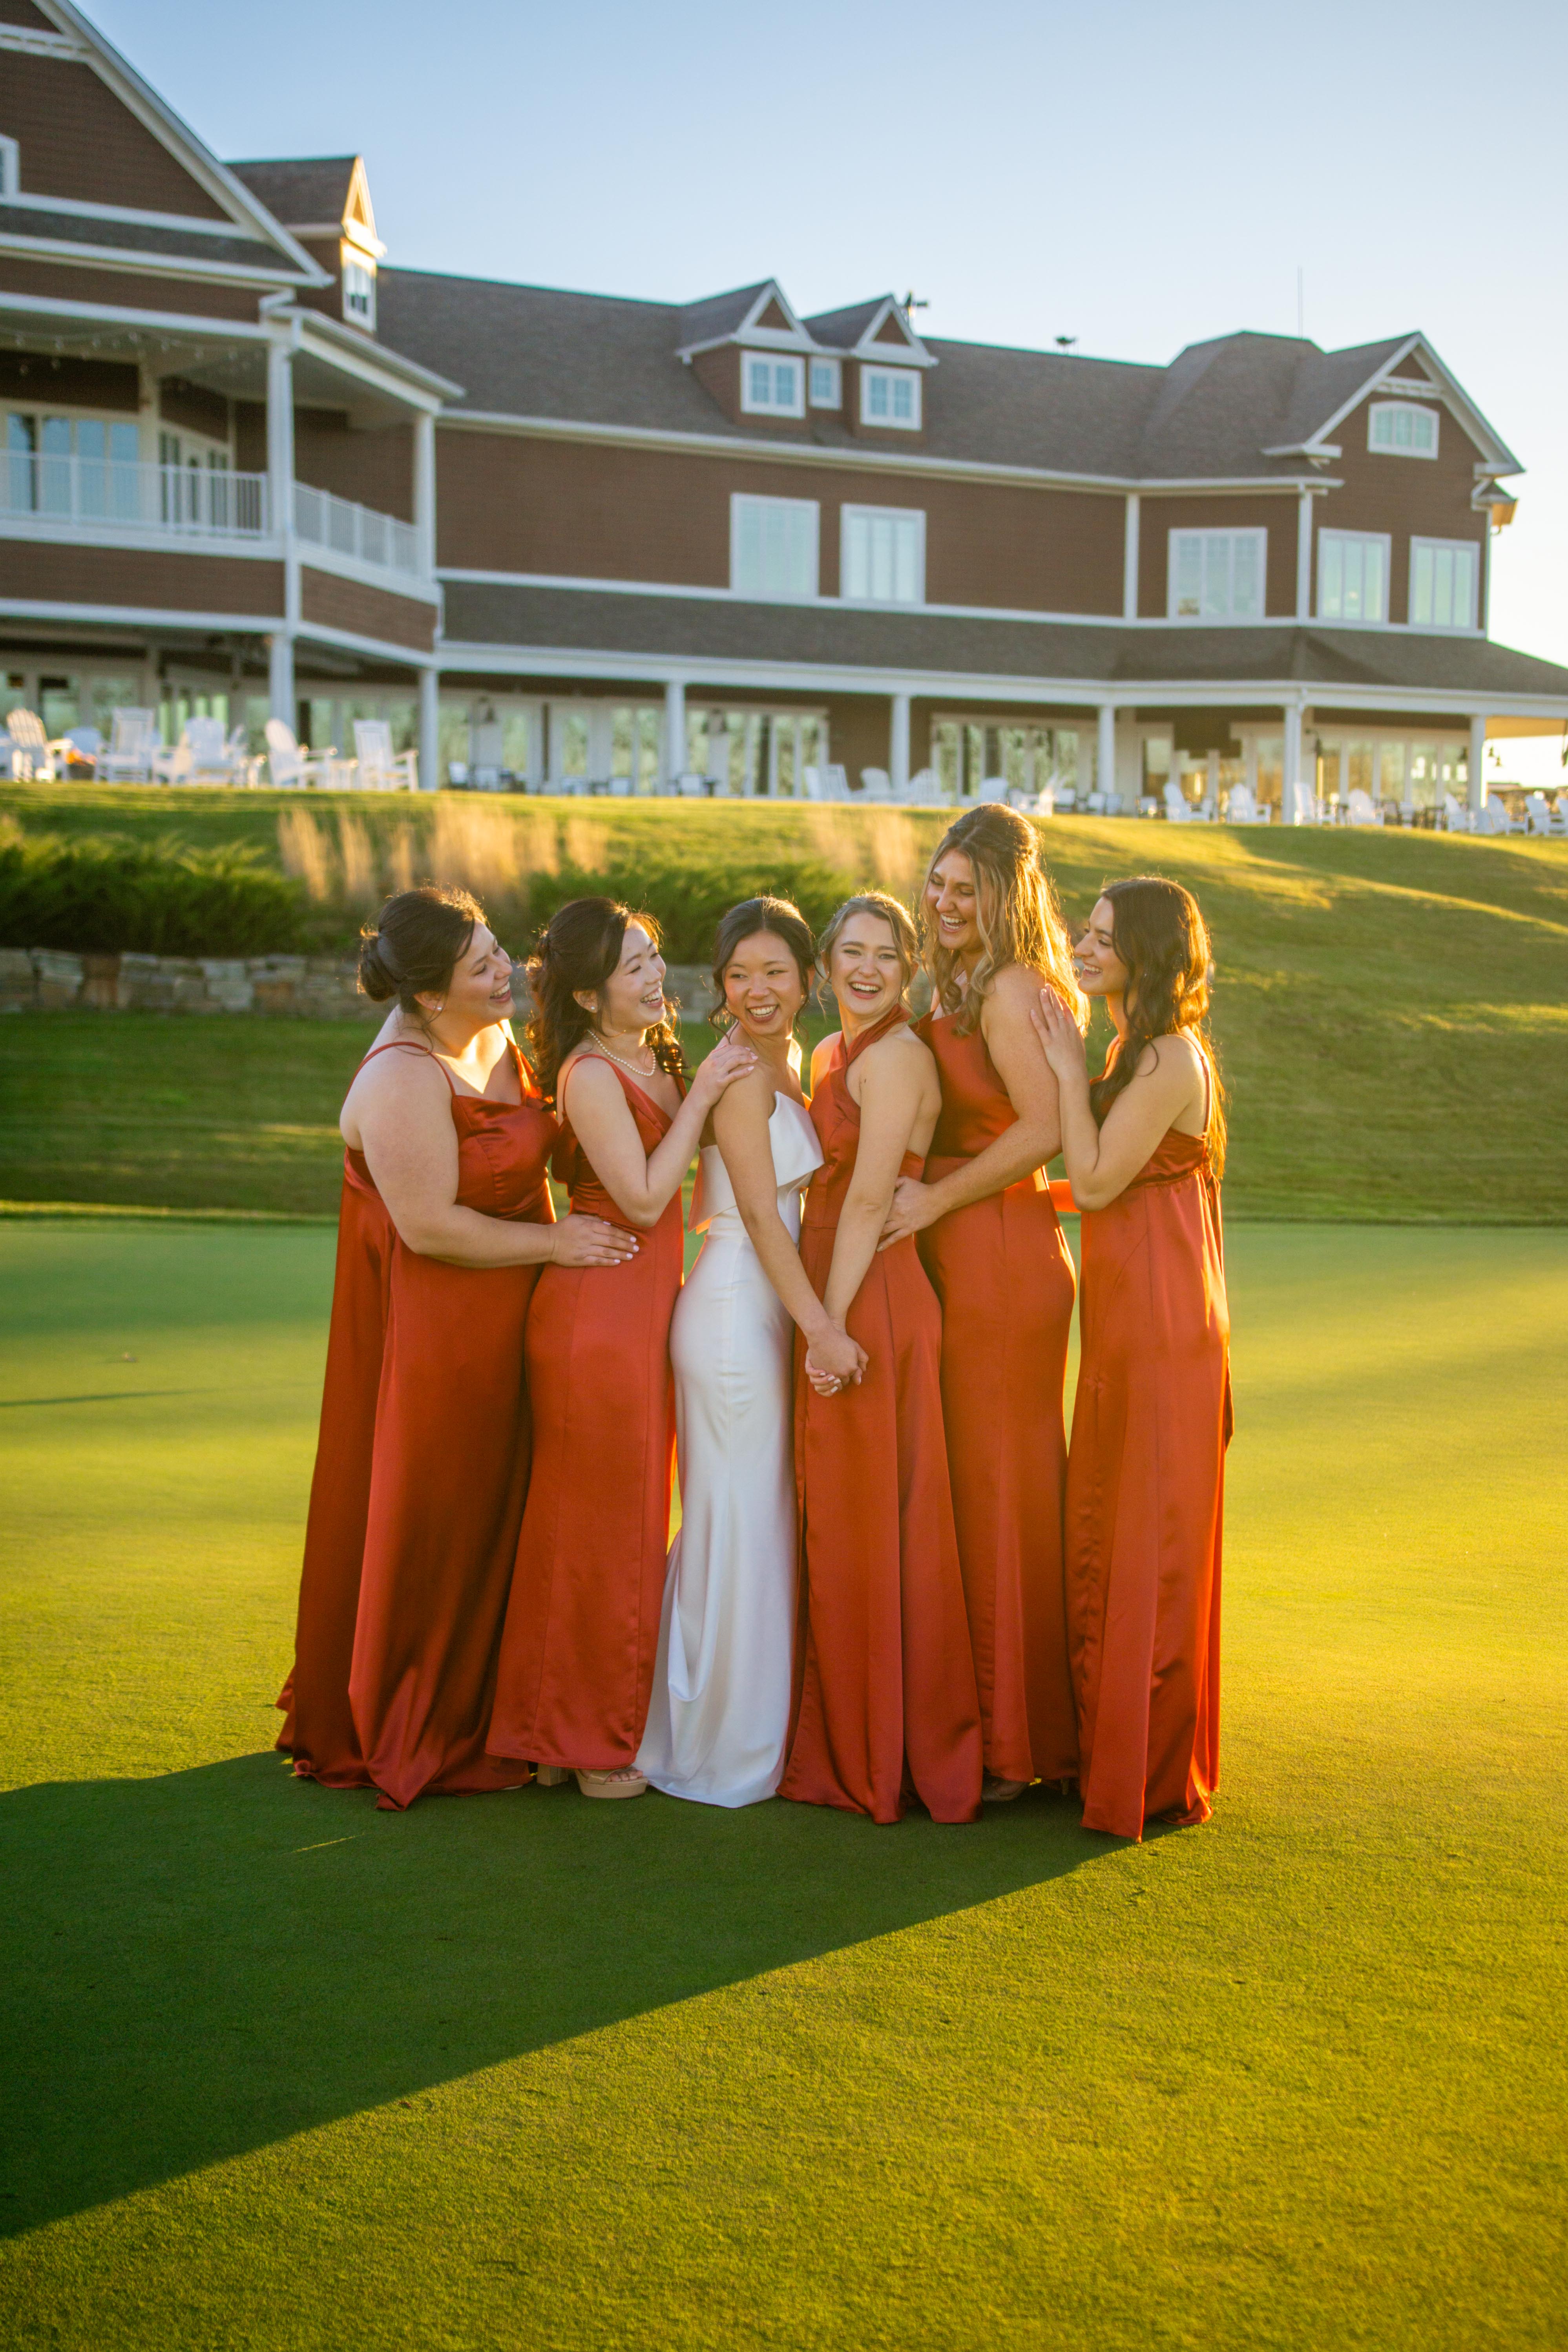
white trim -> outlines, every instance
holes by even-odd
[[[1347,625],[1382,628],[1387,625],[1391,597],[1392,564],[1392,539],[1389,533],[1345,530],[1325,525],[1319,528],[1316,536],[1316,618],[1331,626],[1346,625],[1342,617],[1323,612],[1323,564],[1325,542],[1337,542],[1343,546],[1379,546],[1383,553],[1383,614],[1373,616],[1363,615],[1361,620]]]
[[[745,602],[803,604],[817,601],[820,572],[820,504],[815,500],[781,499],[733,491],[730,500],[730,541],[731,598]],[[781,521],[786,517],[805,522],[809,534],[809,588],[798,593],[754,587],[742,589],[735,584],[744,562],[742,542],[748,522],[754,518],[760,527],[768,519],[765,510],[774,513]]]
[[[438,607],[442,599],[438,584],[414,574],[372,564],[355,557],[296,535],[296,550],[301,572],[310,570],[351,580],[412,603]]]
[[[927,520],[924,509],[882,507],[846,502],[840,509],[839,601],[858,608],[889,609],[908,612],[925,608],[926,543]],[[914,546],[913,581],[915,593],[911,597],[880,599],[867,595],[852,595],[847,584],[849,569],[849,539],[852,523],[874,527],[879,522],[913,528]],[[870,550],[868,546],[868,565],[870,562]]]
[[[769,463],[786,462],[910,473],[930,478],[1013,482],[1091,493],[1139,491],[1142,496],[1253,495],[1260,492],[1293,498],[1303,489],[1324,490],[1344,487],[1342,480],[1320,475],[1204,478],[1135,478],[1082,473],[891,449],[870,444],[847,447],[795,440],[766,441],[733,433],[694,433],[672,428],[597,424],[542,416],[455,408],[442,412],[440,428],[503,433],[596,445],[709,452]]]
[[[19,188],[20,166],[20,147],[16,139],[8,135],[0,135],[0,200],[8,205],[17,205],[25,202]]]
[[[1431,396],[1450,408],[1471,438],[1489,444],[1497,454],[1496,470],[1511,474],[1525,470],[1448,370],[1423,334],[1417,331],[1406,338],[1386,362],[1355,390],[1317,429],[1311,438],[1314,444],[1321,443],[1367,398],[1375,394],[1390,374],[1415,352],[1434,373]]]
[[[862,359],[859,363],[859,422],[875,429],[917,433],[924,426],[921,373],[914,368]],[[872,385],[879,379],[886,379],[889,385],[889,414],[879,415],[870,414],[869,403]],[[892,414],[892,403],[900,383],[909,386],[912,414],[905,418]]]
[[[1172,525],[1167,529],[1167,582],[1166,625],[1184,627],[1232,625],[1237,621],[1258,623],[1269,619],[1267,611],[1268,559],[1268,528],[1250,525],[1234,530],[1212,527]],[[1221,538],[1232,542],[1229,568],[1234,572],[1236,544],[1247,541],[1255,544],[1259,611],[1251,614],[1183,614],[1179,610],[1178,542],[1190,539],[1202,542]],[[1206,571],[1206,555],[1199,560]],[[1272,616],[1277,626],[1281,616]]]
[[[258,243],[263,241],[258,235],[230,218],[216,219],[113,205],[99,201],[18,190],[3,199],[9,205],[91,219],[102,219],[106,224],[153,227],[183,234],[232,238],[237,234],[253,236]],[[336,229],[322,234],[337,235]]]
[[[265,320],[228,320],[188,312],[138,310],[119,306],[76,301],[62,298],[25,295],[0,289],[0,320],[12,313],[20,317],[79,320],[89,326],[121,328],[133,332],[179,336],[207,347],[216,342],[265,342],[269,331]]]
[[[270,319],[293,330],[297,349],[306,352],[322,363],[414,408],[440,409],[444,397],[461,396],[462,387],[378,344],[367,341],[363,331],[323,314],[290,307],[272,310]]]
[[[0,25],[0,53],[11,53],[48,58],[64,63],[90,62],[90,53],[86,44],[69,36],[34,27],[5,23]]]
[[[1434,390],[1433,399],[1436,405],[1424,405],[1409,400],[1373,400],[1369,404],[1367,421],[1367,446],[1370,453],[1406,458],[1436,460],[1439,455],[1441,396]],[[1393,441],[1383,442],[1376,438],[1377,419],[1384,415],[1418,415],[1429,419],[1432,426],[1432,445],[1428,449],[1415,446],[1401,447]]]
[[[1312,552],[1312,492],[1303,489],[1298,503],[1296,551],[1297,566],[1295,609],[1298,621],[1303,624],[1310,618],[1311,608]],[[1267,605],[1267,583],[1265,579],[1265,605]]]
[[[742,413],[771,416],[782,415],[795,419],[804,418],[805,412],[805,360],[799,352],[773,350],[759,351],[742,344],[739,351]],[[794,403],[787,404],[773,399],[779,370],[789,370],[794,388]],[[754,364],[767,370],[769,397],[760,400],[753,397],[750,371]]]
[[[1485,543],[1468,540],[1442,539],[1423,534],[1411,536],[1408,548],[1407,625],[1417,634],[1448,635],[1479,635],[1477,620]],[[1469,618],[1445,625],[1431,621],[1416,623],[1412,617],[1416,599],[1416,562],[1421,552],[1435,556],[1463,553],[1470,562]]]
[[[825,410],[837,411],[842,409],[842,361],[813,352],[807,362],[807,403],[810,407]],[[831,378],[831,397],[819,398],[813,387],[813,380],[818,369],[826,371]]]
[[[281,268],[265,268],[256,264],[205,260],[185,256],[157,255],[125,247],[86,245],[70,240],[4,232],[0,234],[0,251],[26,258],[43,258],[86,267],[109,267],[127,274],[249,286],[268,285],[295,290],[300,284],[300,274]]]
[[[119,526],[107,522],[97,528],[91,521],[71,517],[53,522],[34,513],[0,511],[0,542],[87,547],[105,551],[122,549],[140,552],[281,562],[283,554],[282,539],[274,536],[185,533],[172,526],[167,529]],[[18,609],[6,600],[6,613]]]
[[[1124,623],[1136,622],[1139,615],[1141,503],[1139,492],[1129,492],[1125,499],[1123,560],[1122,619]]]

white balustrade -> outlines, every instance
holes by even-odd
[[[417,576],[420,572],[419,535],[415,526],[327,492],[298,483],[295,487],[295,531],[300,540],[375,567]]]
[[[173,536],[206,538],[266,537],[269,529],[268,477],[206,467],[154,464],[62,454],[42,454],[11,449],[0,456],[0,515],[59,526],[75,535],[121,530],[165,532]]]

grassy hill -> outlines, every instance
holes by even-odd
[[[1213,928],[1216,955],[1215,1033],[1232,1102],[1233,1152],[1226,1200],[1232,1217],[1537,1223],[1568,1217],[1568,845],[1375,832],[1205,829],[1062,818],[1042,826],[1043,849],[1069,919],[1083,916],[1105,877],[1154,869],[1194,888]],[[942,820],[939,815],[762,803],[487,803],[469,796],[313,795],[18,786],[0,789],[0,810],[26,832],[168,836],[209,848],[247,843],[296,876],[312,939],[342,941],[386,888],[427,875],[470,883],[514,948],[563,896],[605,886],[656,908],[679,956],[699,957],[721,907],[763,886],[788,889],[816,917],[849,887],[870,880],[912,896]],[[364,1037],[360,1025],[57,1013],[0,1024],[0,1196],[326,1211],[335,1199],[335,1106]]]

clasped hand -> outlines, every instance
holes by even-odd
[[[835,1395],[848,1385],[859,1385],[869,1360],[866,1350],[840,1327],[835,1326],[808,1344],[805,1359],[805,1374],[817,1393],[826,1397]]]
[[[931,1204],[931,1188],[914,1178],[901,1177],[896,1181],[893,1196],[878,1244],[879,1253],[903,1239],[913,1235],[935,1222],[935,1212]]]

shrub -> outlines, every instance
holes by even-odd
[[[9,824],[0,834],[0,946],[196,956],[245,956],[295,950],[302,939],[304,893],[253,848],[193,849],[172,835],[147,842],[113,835],[69,838],[49,834],[25,835]]]

